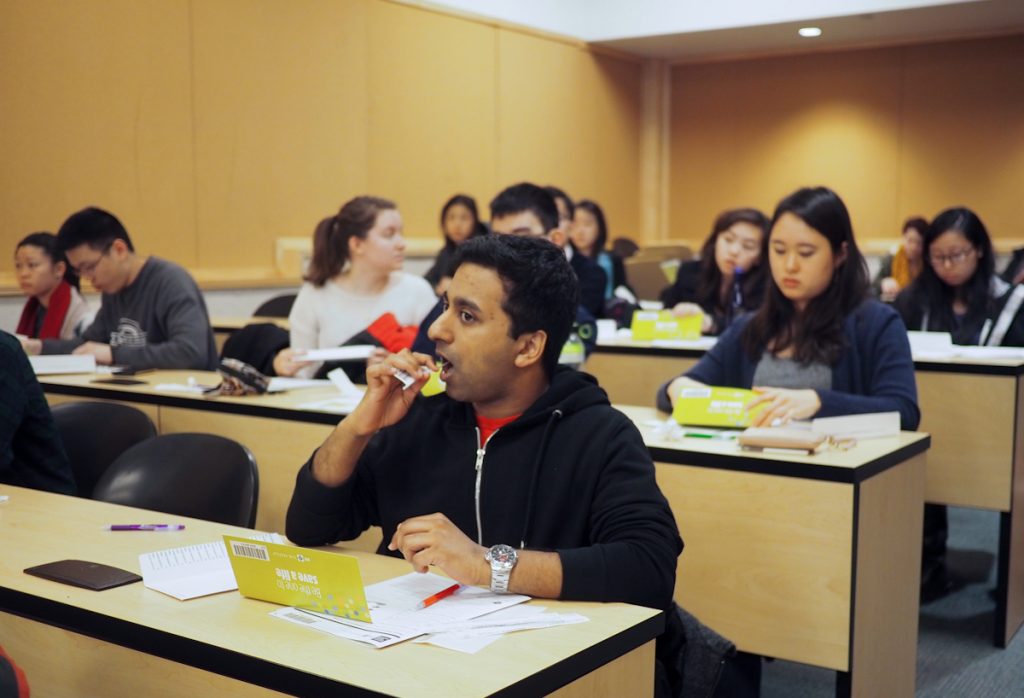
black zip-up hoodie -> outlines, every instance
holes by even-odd
[[[503,543],[532,550],[558,551],[563,569],[562,599],[597,601],[622,601],[665,610],[672,602],[677,557],[683,548],[671,510],[656,483],[653,462],[638,430],[627,417],[610,406],[606,394],[589,375],[560,367],[547,391],[519,418],[494,433],[483,450],[479,448],[473,407],[441,395],[418,399],[402,422],[380,431],[370,441],[349,481],[335,488],[325,487],[311,476],[311,459],[300,469],[287,517],[286,535],[297,544],[312,546],[353,539],[373,524],[384,529],[380,554],[400,555],[385,548],[398,524],[411,517],[441,512],[472,539],[485,546]],[[479,467],[479,529],[476,492]]]

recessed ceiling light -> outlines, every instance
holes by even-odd
[[[798,30],[798,32],[801,37],[810,38],[817,37],[822,34],[822,30],[818,27],[803,27]]]

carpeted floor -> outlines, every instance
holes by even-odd
[[[998,540],[998,513],[956,508],[949,508],[948,566],[957,586],[950,595],[922,607],[920,613],[916,696],[931,698],[983,697],[988,698],[1018,698],[1024,695],[1024,630],[1018,633],[1008,648],[999,650],[992,643],[994,602],[989,592],[995,587],[996,564],[995,556]],[[762,685],[762,698],[814,698],[834,695],[835,681],[833,672],[785,661],[764,662]]]

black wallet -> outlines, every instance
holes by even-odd
[[[25,573],[58,582],[98,591],[136,582],[143,580],[140,576],[131,572],[103,564],[80,560],[63,560],[24,569]]]

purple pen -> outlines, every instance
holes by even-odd
[[[114,531],[177,531],[185,529],[185,525],[181,524],[113,524],[106,527],[107,530]]]

